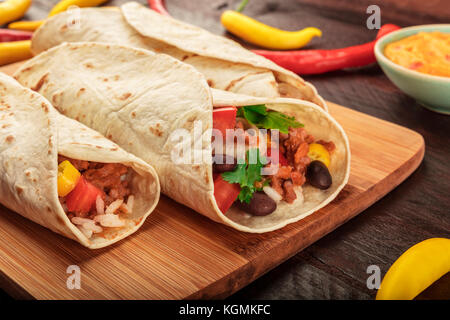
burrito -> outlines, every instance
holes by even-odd
[[[89,41],[113,43],[146,49],[158,53],[164,53],[193,66],[205,76],[210,87],[217,89],[254,96],[267,97],[286,97],[306,100],[317,104],[326,110],[326,105],[324,101],[317,93],[316,89],[297,75],[246,49],[236,42],[224,37],[218,36],[198,27],[159,14],[135,2],[129,2],[118,8],[113,7],[99,8],[85,8],[80,10],[80,15],[71,11],[59,14],[47,20],[34,34],[32,42],[32,51],[37,54],[64,42],[80,42]]]
[[[175,200],[216,221],[242,231],[259,233],[275,230],[303,218],[321,208],[334,199],[347,182],[349,175],[350,155],[348,139],[339,124],[326,112],[315,104],[297,99],[252,97],[209,88],[206,79],[194,68],[164,54],[154,54],[146,50],[109,44],[84,42],[86,43],[66,43],[53,48],[28,61],[15,74],[16,79],[24,85],[37,91],[49,99],[62,114],[79,121],[104,135],[154,167],[159,176],[162,192]]]
[[[160,190],[158,177],[154,169],[143,161],[125,151],[95,131],[73,120],[60,115],[47,100],[37,93],[23,87],[16,81],[0,72],[0,203],[27,218],[51,230],[76,241],[91,249],[105,247],[122,239],[138,230],[155,207],[159,199]]]

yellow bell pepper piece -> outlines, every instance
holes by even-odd
[[[317,160],[320,161],[326,165],[328,168],[330,164],[330,155],[327,149],[321,144],[315,143],[313,143],[309,145],[308,157],[312,160],[311,161]]]
[[[236,11],[228,10],[221,15],[221,22],[226,29],[233,34],[248,42],[265,48],[280,50],[298,49],[304,46],[310,42],[312,38],[321,36],[322,34],[321,30],[311,27],[298,31],[286,31],[271,27]]]
[[[32,1],[30,0],[8,0],[0,3],[0,25],[19,19],[24,16],[24,15],[30,6]]]
[[[48,16],[49,17],[53,16],[57,14],[65,11],[72,6],[76,6],[81,8],[86,7],[90,7],[97,6],[104,3],[109,0],[62,0],[53,7]],[[21,21],[9,24],[7,28],[21,30],[34,31],[38,29],[46,20],[41,20],[39,21]]]
[[[423,241],[415,245],[402,254],[394,263],[390,268],[384,277],[376,296],[376,300],[411,300],[437,280],[450,271],[450,239],[442,238],[432,238]]]
[[[58,177],[57,182],[58,194],[61,198],[67,195],[76,187],[81,175],[79,171],[67,160],[65,160],[59,164],[58,169]]]
[[[31,46],[31,40],[23,40],[25,41],[20,41],[8,42],[0,43],[0,65],[3,65],[28,59],[32,57]]]

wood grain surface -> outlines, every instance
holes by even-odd
[[[330,103],[330,112],[344,128],[349,137],[352,152],[351,175],[348,185],[331,204],[301,221],[290,225],[280,230],[260,235],[239,232],[211,221],[166,197],[162,198],[155,211],[138,233],[117,244],[107,248],[93,251],[49,231],[0,206],[0,268],[3,287],[14,296],[42,299],[190,299],[223,298],[227,297],[355,216],[390,191],[405,179],[419,166],[424,154],[424,142],[422,136],[408,129]],[[68,290],[66,284],[67,276],[66,269],[71,265],[80,266],[82,277],[80,290]],[[0,70],[13,72],[17,65]]]
[[[313,83],[323,97],[355,110],[410,128],[422,134],[427,144],[424,161],[415,173],[388,195],[347,223],[294,256],[231,296],[231,299],[373,299],[377,290],[369,290],[366,285],[367,267],[374,264],[380,267],[383,275],[401,253],[416,243],[431,237],[450,237],[450,210],[449,206],[450,180],[448,161],[450,154],[450,118],[423,109],[416,102],[399,91],[384,75],[378,66],[336,72],[304,78]],[[293,30],[309,26],[321,27],[325,36],[312,42],[309,48],[336,48],[371,41],[375,36],[377,30],[367,30],[365,23],[367,16],[365,9],[370,4],[378,4],[381,8],[382,23],[396,23],[403,26],[433,23],[448,23],[450,19],[447,0],[422,1],[418,0],[259,0],[250,2],[245,11],[246,14],[277,27]],[[222,10],[234,8],[240,0],[165,0],[168,10],[174,17],[208,29],[215,33],[228,36],[220,25],[219,18]],[[24,19],[33,20],[44,18],[56,0],[33,0],[33,6]],[[426,298],[449,296],[450,277],[447,276],[420,296]],[[4,277],[0,277],[0,286],[15,287],[14,293],[22,289]],[[108,1],[108,5],[117,5],[127,0]],[[25,291],[19,296],[27,296]],[[0,297],[7,298],[5,293]]]

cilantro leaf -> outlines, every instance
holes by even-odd
[[[289,128],[294,128],[303,127],[303,124],[299,123],[294,117],[290,117],[282,113],[276,111],[268,110],[265,105],[255,105],[251,106],[245,106],[238,108],[237,117],[243,117],[250,123],[260,128],[271,129],[276,129],[283,133],[288,133]]]
[[[241,188],[238,198],[241,202],[249,203],[253,197],[253,193],[257,191],[257,188],[254,186],[255,182],[262,180],[261,171],[267,161],[265,158],[260,155],[259,149],[252,149],[247,151],[246,156],[246,162],[243,164],[238,164],[234,171],[222,173],[222,176],[224,180],[230,183],[239,183]]]

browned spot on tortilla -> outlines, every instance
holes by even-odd
[[[30,88],[34,91],[39,91],[43,85],[47,80],[47,78],[49,75],[49,73],[47,73],[43,75],[39,80],[35,86],[34,86]]]
[[[3,129],[9,127],[13,125],[9,124],[3,124],[2,127]]]
[[[68,25],[67,24],[63,24],[61,28],[60,29],[61,32],[64,32],[68,29]]]
[[[134,112],[132,112],[131,115],[134,119],[136,117],[136,113]]]
[[[181,60],[181,61],[185,61],[189,56],[190,55],[184,55]]]
[[[108,78],[104,78],[103,80],[104,82],[108,82],[110,80]]]
[[[157,128],[149,127],[150,132],[155,135],[161,137],[163,133]]]
[[[11,135],[10,135],[6,137],[5,141],[8,143],[12,143],[14,141],[14,137]]]
[[[138,50],[137,55],[140,56],[146,55],[146,53],[141,51],[139,51]]]
[[[43,102],[41,105],[45,112],[48,113],[49,111],[48,106]]]
[[[112,137],[112,134],[111,134],[107,135],[108,140],[109,139],[112,139],[113,135]]]
[[[208,172],[205,172],[205,177],[204,175],[205,181],[205,183],[208,184],[209,182],[209,177]]]
[[[51,155],[52,154],[52,150],[50,150],[52,149],[48,150],[48,155]]]
[[[103,137],[99,135],[95,135],[97,136],[94,136],[94,138],[99,139],[103,138]]]
[[[86,91],[86,89],[84,88],[80,88],[80,89],[77,94],[77,97],[79,97],[82,93]]]
[[[22,194],[23,190],[23,188],[16,186],[16,190],[19,195]]]
[[[132,94],[130,93],[125,93],[120,97],[118,98],[121,100],[125,100],[129,98]]]
[[[208,86],[212,87],[213,89],[214,85],[214,81],[210,79],[208,79],[207,82]]]
[[[33,182],[37,182],[37,179],[35,178],[32,179]]]
[[[30,176],[30,172],[26,172],[25,174],[28,178]]]
[[[52,149],[53,145],[51,138],[49,138],[48,142],[50,147],[51,147]]]
[[[57,222],[62,225],[65,225],[65,223],[63,219],[59,216],[56,216]]]
[[[102,147],[97,145],[98,146],[94,146],[98,149],[102,149]]]
[[[33,66],[32,66],[22,69],[21,73],[22,72],[27,72],[31,70],[32,70]],[[14,77],[16,78],[17,81],[18,76]]]
[[[200,166],[198,165],[194,165],[193,168],[195,171],[200,171]]]
[[[86,63],[85,66],[87,68],[94,68],[94,66],[90,63]]]
[[[115,81],[117,81],[121,78],[120,77],[119,75],[115,75],[114,78]]]

